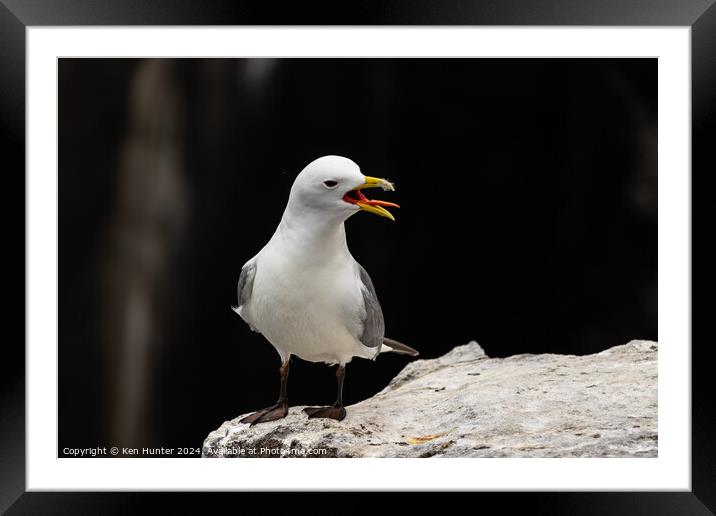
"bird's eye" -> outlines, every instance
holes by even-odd
[[[331,189],[335,188],[338,184],[338,182],[334,180],[327,180],[323,182],[323,185],[327,188]]]

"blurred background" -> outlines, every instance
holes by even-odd
[[[474,339],[494,358],[520,353],[592,353],[638,338],[657,340],[657,59],[60,59],[59,68],[59,456],[63,447],[199,447],[207,434],[226,420],[273,403],[278,395],[278,354],[232,311],[240,267],[268,241],[280,219],[295,174],[322,154],[342,154],[357,162],[365,174],[393,179],[398,191],[379,197],[400,203],[396,223],[361,212],[346,222],[350,251],[372,276],[384,311],[388,335],[421,350],[421,358],[433,358]],[[378,393],[411,358],[389,354],[374,362],[357,359],[348,366],[344,398],[349,405]],[[293,359],[288,395],[292,405],[332,403],[336,393],[333,368]]]

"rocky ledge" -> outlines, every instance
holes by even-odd
[[[440,358],[414,361],[408,364],[386,388],[371,398],[347,408],[348,416],[342,421],[307,418],[300,407],[292,407],[287,417],[278,421],[249,426],[238,422],[244,415],[225,423],[208,435],[203,446],[203,457],[657,457],[657,342],[636,340],[589,356],[523,354],[505,358],[489,358],[476,342],[457,347]]]

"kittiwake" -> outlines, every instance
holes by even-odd
[[[389,351],[413,355],[419,352],[404,344],[384,337],[384,317],[370,276],[348,251],[344,221],[361,210],[395,220],[388,207],[398,208],[398,204],[365,198],[361,190],[377,187],[390,191],[394,190],[393,184],[387,180],[364,175],[357,164],[348,158],[337,156],[324,156],[310,163],[297,176],[291,188],[287,205],[277,229],[267,244],[242,267],[238,283],[238,304],[233,308],[253,330],[261,333],[276,349],[281,359],[280,375],[281,379],[280,395],[276,404],[243,418],[241,422],[253,424],[284,418],[288,412],[287,383],[290,357],[294,355],[308,361],[337,364],[338,393],[334,405],[326,407],[311,407],[304,409],[310,418],[321,417],[341,420],[347,415],[343,405],[342,392],[346,364],[354,357],[375,359],[379,353]]]

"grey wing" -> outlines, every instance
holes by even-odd
[[[238,305],[231,307],[241,316],[241,308],[250,298],[253,286],[256,268],[255,261],[249,261],[242,267],[237,286]]]
[[[379,348],[382,346],[385,329],[383,313],[378,300],[371,278],[361,265],[357,263],[360,277],[363,288],[361,289],[363,297],[365,312],[361,334],[357,336],[358,340],[363,343],[366,347],[373,348]]]

